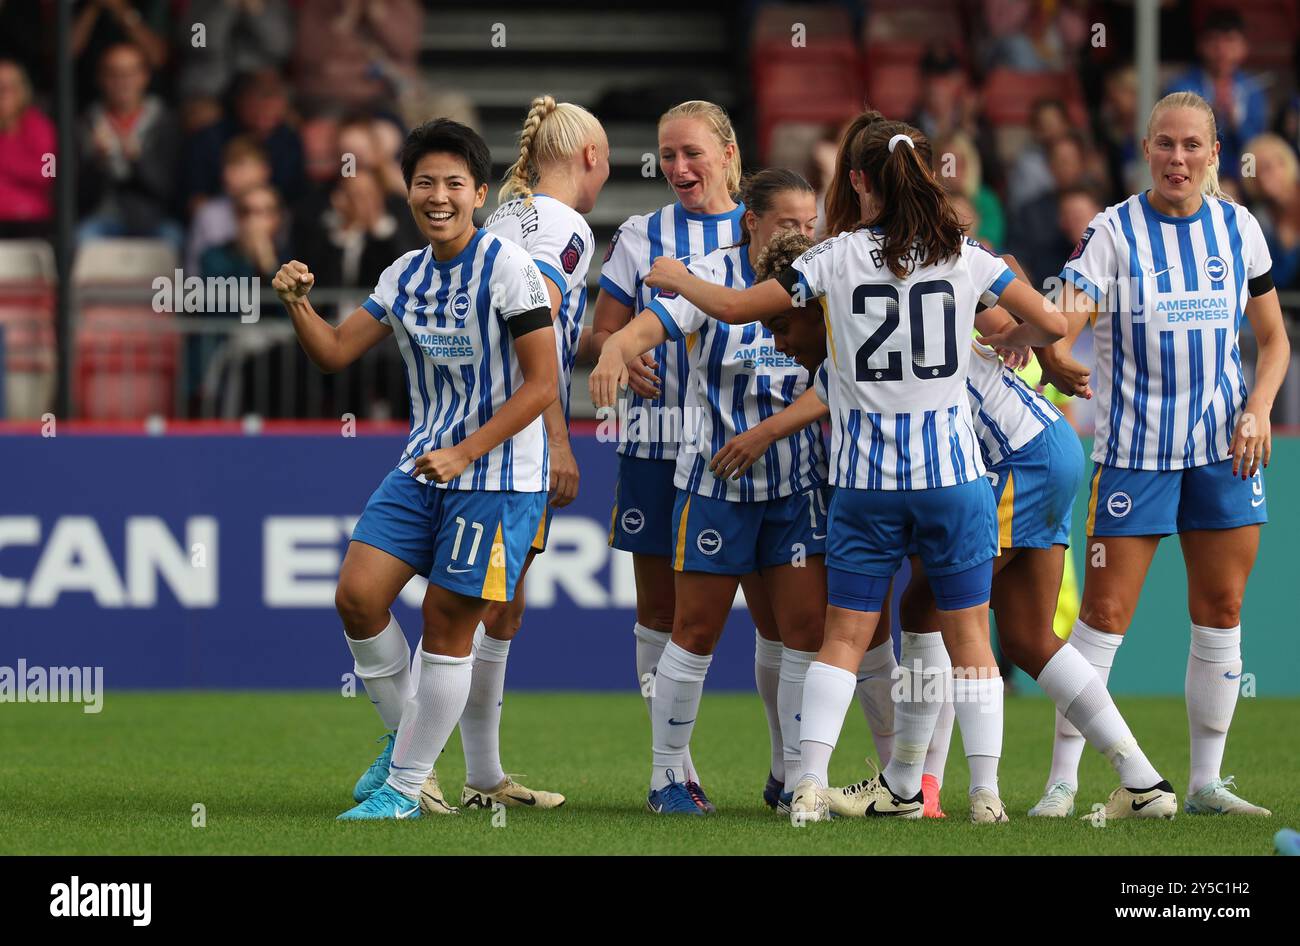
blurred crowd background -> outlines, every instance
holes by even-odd
[[[613,175],[590,221],[602,246],[626,217],[666,204],[671,194],[652,168],[658,114],[683,99],[708,98],[727,107],[736,123],[746,169],[778,164],[798,169],[821,191],[829,179],[840,129],[865,103],[925,130],[952,173],[943,177],[976,237],[997,251],[1013,253],[1037,282],[1054,275],[1095,213],[1149,184],[1140,146],[1133,0],[881,0],[822,3],[553,3],[488,0],[472,5],[412,0],[75,0],[69,42],[74,61],[76,133],[61,153],[53,121],[57,40],[55,0],[0,0],[0,322],[5,380],[0,418],[36,418],[56,404],[59,357],[53,300],[59,285],[75,291],[69,360],[74,415],[109,420],[149,417],[405,417],[405,383],[395,352],[377,350],[343,376],[322,379],[300,356],[268,281],[284,259],[306,260],[318,279],[312,298],[324,315],[345,315],[364,297],[388,262],[421,242],[408,211],[396,156],[406,129],[438,114],[474,125],[488,139],[498,175],[510,164],[529,99],[544,92],[591,107],[611,135]],[[1270,245],[1279,290],[1300,290],[1300,86],[1296,76],[1297,0],[1255,0],[1230,6],[1198,0],[1160,2],[1160,93],[1190,88],[1212,103],[1218,118],[1224,187],[1259,216]],[[250,326],[228,305],[161,314],[151,302],[154,277],[262,277],[259,322]],[[75,256],[67,274],[54,265],[55,177],[70,161],[76,168]],[[1293,327],[1300,295],[1285,297]],[[1286,389],[1300,411],[1300,384]]]

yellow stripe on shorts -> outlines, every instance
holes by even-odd
[[[1099,465],[1094,472],[1090,489],[1090,497],[1088,507],[1088,513],[1086,523],[1085,535],[1089,537],[1094,535],[1095,528],[1096,508],[1098,499],[1099,479],[1101,468]]]
[[[545,534],[545,527],[547,514],[544,508],[537,530],[531,544],[532,548],[539,551],[544,548]]]
[[[687,523],[691,499],[688,495],[683,508],[678,527],[678,533],[674,558],[674,570],[681,571],[684,567],[684,559],[687,529]]]
[[[506,552],[502,536],[502,527],[499,523],[489,551],[489,562],[482,588],[480,597],[486,600],[499,601],[506,601]]]
[[[999,549],[1013,547],[1014,493],[1014,482],[1013,471],[1009,469],[1006,476],[1006,484],[998,504],[999,544]]]

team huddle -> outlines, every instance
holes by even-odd
[[[1107,680],[1160,537],[1178,533],[1188,574],[1191,641],[1185,682],[1192,758],[1184,812],[1268,816],[1219,771],[1241,677],[1241,601],[1266,517],[1262,475],[1271,447],[1268,415],[1290,357],[1266,245],[1254,217],[1218,192],[1214,114],[1202,98],[1181,92],[1155,105],[1144,141],[1153,187],[1099,214],[1062,267],[1063,292],[1048,300],[1026,281],[1015,263],[972,240],[935,176],[930,143],[917,129],[867,110],[845,129],[824,207],[799,173],[774,167],[743,177],[737,138],[723,109],[704,101],[682,102],[659,119],[659,162],[675,201],[621,225],[601,265],[592,327],[583,326],[594,239],[585,221],[609,175],[609,141],[588,111],[544,96],[533,101],[496,209],[481,229],[472,218],[488,199],[488,146],[468,127],[440,118],[411,131],[400,156],[411,212],[429,245],[395,260],[361,308],[334,327],[311,309],[309,267],[293,260],[273,280],[308,357],[324,371],[340,370],[391,333],[403,356],[411,399],[411,429],[399,463],[376,488],[353,532],[335,598],[355,667],[384,723],[383,750],[358,781],[345,820],[398,819],[457,813],[438,785],[434,764],[458,724],[468,767],[460,807],[558,807],[565,796],[520,785],[505,773],[498,748],[505,665],[524,616],[524,574],[546,544],[553,511],[574,499],[580,478],[567,433],[573,366],[590,362],[594,405],[636,419],[620,436],[609,544],[632,554],[636,583],[635,676],[651,720],[650,812],[702,816],[715,811],[690,748],[710,663],[739,587],[755,624],[755,681],[766,711],[772,756],[762,800],[798,825],[845,816],[944,817],[938,795],[955,721],[970,765],[969,819],[980,824],[1009,821],[997,784],[1003,732],[1003,684],[990,642],[990,608],[1006,653],[1057,705],[1052,765],[1034,817],[1072,816],[1084,742],[1111,763],[1120,784],[1089,818],[1174,818],[1176,791],[1145,754],[1107,691]],[[1086,528],[1090,550],[1081,610],[1066,643],[1052,632],[1075,499],[1085,477],[1081,442],[1055,406],[1016,373],[1036,358],[1046,382],[1098,405]],[[881,767],[857,784],[832,788],[827,768],[855,695],[867,719]],[[390,606],[414,574],[428,577],[421,644],[413,657]],[[891,584],[906,556],[911,574],[900,600],[901,658],[890,639]],[[1236,339],[1246,316],[1260,350],[1249,393]],[[1070,353],[1090,322],[1097,356],[1090,370]]]

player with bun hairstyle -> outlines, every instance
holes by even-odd
[[[466,762],[466,782],[460,799],[464,807],[490,809],[497,803],[510,807],[555,808],[566,801],[560,793],[530,789],[515,782],[503,769],[498,749],[505,672],[510,643],[521,626],[525,607],[524,581],[533,558],[545,548],[554,509],[568,505],[576,495],[580,475],[568,438],[571,373],[582,347],[587,274],[594,247],[593,235],[582,215],[591,212],[609,175],[609,144],[600,122],[585,108],[544,95],[533,99],[520,134],[518,159],[506,173],[497,208],[485,225],[488,232],[524,247],[542,274],[555,327],[559,373],[557,398],[543,411],[550,461],[550,499],[517,579],[512,600],[491,603],[476,636],[473,677],[460,727]],[[425,813],[445,814],[454,811],[444,800],[434,773],[426,782],[420,797]]]
[[[807,388],[808,374],[795,361],[776,352],[769,333],[757,324],[731,326],[711,319],[684,298],[664,292],[606,342],[589,382],[596,407],[611,407],[629,378],[628,362],[668,340],[685,338],[689,372],[685,388],[686,427],[676,461],[672,567],[676,570],[676,604],[672,636],[657,662],[652,703],[653,765],[647,806],[655,813],[699,815],[707,811],[677,777],[682,770],[699,709],[705,677],[739,585],[747,575],[746,596],[761,588],[771,605],[777,636],[767,640],[760,625],[756,639],[756,678],[768,712],[774,755],[763,797],[774,807],[799,773],[799,717],[805,671],[821,643],[825,606],[826,453],[819,429],[795,430],[750,460],[744,471],[730,477],[718,450],[728,438],[787,408]],[[743,288],[755,282],[754,264],[771,234],[783,230],[812,234],[817,216],[814,190],[798,173],[770,168],[754,175],[743,184],[745,240],[691,261],[690,270],[719,285]],[[777,673],[776,693],[762,681],[763,657]]]
[[[727,323],[767,317],[789,309],[791,303],[823,297],[829,353],[827,391],[832,423],[832,497],[827,560],[829,602],[824,645],[807,673],[801,722],[803,772],[790,810],[794,823],[828,819],[834,803],[839,813],[921,817],[921,770],[940,704],[925,700],[926,680],[902,667],[893,754],[883,773],[861,785],[849,801],[828,790],[826,769],[856,683],[855,674],[875,630],[890,580],[914,539],[940,607],[943,644],[963,673],[955,682],[955,700],[970,749],[984,761],[972,776],[971,818],[980,822],[1007,820],[997,792],[996,767],[1000,755],[1002,687],[988,637],[988,600],[997,541],[996,508],[979,453],[964,387],[976,306],[1001,301],[1023,323],[993,339],[1001,349],[1052,343],[1064,333],[1065,319],[1050,302],[1013,275],[1004,262],[964,235],[961,224],[931,170],[929,141],[904,122],[876,122],[854,141],[851,168],[859,173],[859,192],[870,195],[866,226],[825,241],[801,256],[780,278],[737,293],[696,279],[674,262],[659,260],[648,277],[649,285],[679,293]]]
[[[375,490],[354,529],[339,577],[336,602],[357,672],[388,730],[384,755],[355,785],[356,807],[340,815],[341,820],[405,820],[419,817],[421,789],[466,704],[471,682],[473,637],[490,601],[509,601],[544,509],[548,479],[546,446],[541,413],[556,397],[556,344],[543,277],[524,249],[475,226],[472,214],[486,201],[491,152],[481,137],[461,123],[438,118],[411,131],[402,147],[401,162],[411,213],[429,245],[403,255],[384,271],[372,295],[337,328],[319,316],[306,299],[315,278],[301,261],[286,262],[272,281],[308,357],[325,372],[341,370],[387,336],[396,336],[411,393],[411,429],[398,465]],[[389,607],[416,573],[428,576],[418,684],[412,685],[408,644]]]
[[[1061,273],[1070,332],[1041,356],[1046,377],[1063,390],[1096,391],[1097,407],[1087,527],[1089,554],[1080,613],[1069,638],[1105,679],[1132,619],[1150,563],[1163,536],[1178,533],[1187,572],[1191,637],[1185,685],[1190,737],[1190,778],[1183,807],[1186,813],[1268,816],[1268,810],[1239,798],[1220,770],[1241,676],[1241,604],[1267,516],[1262,471],[1271,456],[1270,409],[1288,369],[1290,348],[1271,274],[1272,261],[1259,225],[1248,209],[1227,199],[1218,188],[1218,143],[1213,108],[1193,92],[1166,95],[1152,110],[1143,147],[1153,182],[1151,188],[1101,212],[1084,233]],[[1080,738],[1058,715],[1051,773],[1041,808],[1069,804],[1076,788]],[[1153,789],[1147,793],[1118,789],[1105,805],[1106,818],[1177,809],[1172,792]],[[1237,341],[1244,314],[1259,346],[1253,388],[1249,391]],[[1085,323],[1093,321],[1096,380],[1068,354]]]
[[[632,216],[617,230],[603,263],[593,325],[593,350],[598,352],[605,341],[651,303],[655,294],[643,281],[654,260],[664,255],[673,258],[699,257],[743,240],[744,205],[736,202],[742,174],[740,153],[731,121],[722,107],[694,99],[675,106],[661,116],[658,127],[659,166],[675,197],[674,202],[650,213]],[[637,684],[650,710],[654,670],[673,629],[675,602],[671,523],[676,491],[673,483],[682,425],[688,361],[685,336],[665,342],[630,365],[630,395],[626,402],[628,424],[619,431],[619,469],[610,534],[610,546],[632,553],[636,587],[636,622],[634,626]],[[745,592],[756,624],[775,635],[760,589],[753,598]],[[704,798],[695,767],[687,751],[681,775],[698,800]]]

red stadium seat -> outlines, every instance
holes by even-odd
[[[855,62],[823,61],[813,55],[797,62],[780,60],[759,65],[755,85],[758,120],[760,153],[765,161],[774,127],[785,120],[816,124],[837,124],[861,108],[862,96]]]
[[[1087,128],[1087,113],[1077,78],[1069,72],[1025,72],[1007,69],[998,69],[989,73],[981,92],[984,114],[993,125],[1024,125],[1029,123],[1034,102],[1046,97],[1057,98],[1065,102],[1071,122],[1077,127]]]
[[[33,240],[0,241],[0,329],[4,334],[5,361],[3,366],[6,414],[11,419],[33,419],[53,408],[56,385],[56,340],[54,310],[55,263],[52,249],[45,241]]]

